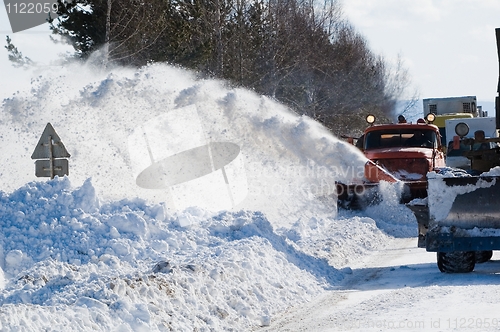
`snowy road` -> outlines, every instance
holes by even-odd
[[[500,326],[500,307],[497,294],[500,290],[500,260],[494,255],[492,261],[484,264],[478,264],[474,272],[469,274],[442,274],[437,268],[435,254],[416,247],[416,238],[393,239],[385,250],[376,251],[352,267],[352,272],[338,288],[302,307],[292,309],[275,319],[265,331],[344,331],[348,330],[369,331],[401,330],[416,331],[472,331],[498,330]]]

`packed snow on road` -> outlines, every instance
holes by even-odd
[[[389,185],[384,191],[384,202],[361,213],[338,212],[333,194],[335,181],[355,181],[362,177],[365,158],[361,153],[306,116],[298,116],[279,103],[246,90],[231,88],[221,81],[196,79],[191,72],[159,63],[136,70],[119,68],[103,71],[88,65],[35,70],[23,90],[2,92],[0,191],[1,265],[0,322],[1,330],[208,331],[323,331],[400,329],[405,330],[497,330],[500,316],[496,308],[500,265],[496,260],[478,266],[473,274],[442,275],[435,265],[435,255],[416,248],[417,223],[409,209],[397,203],[397,192]],[[69,176],[37,179],[31,156],[47,123],[52,125],[69,153]]]

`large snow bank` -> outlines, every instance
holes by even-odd
[[[320,227],[328,231],[329,251],[335,254],[329,259],[335,263],[348,262],[349,256],[360,255],[367,249],[379,246],[383,237],[370,218],[355,218],[328,225],[322,225],[311,221],[311,225],[296,225],[295,235],[289,234],[297,243],[277,234],[263,213],[247,211],[226,212],[207,218],[205,210],[194,209],[169,216],[163,204],[151,205],[139,199],[101,203],[89,178],[80,188],[72,189],[68,178],[56,179],[45,182],[31,182],[9,194],[1,192],[0,207],[1,247],[4,253],[0,260],[5,276],[4,288],[0,294],[0,322],[3,330],[23,326],[29,329],[78,330],[90,329],[151,330],[236,329],[268,324],[271,316],[293,303],[306,301],[337,284],[344,276],[325,258],[315,256],[300,248],[325,247],[313,229]],[[184,218],[197,219],[196,223],[187,228],[178,226]],[[301,237],[307,233],[313,236]]]

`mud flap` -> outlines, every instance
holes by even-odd
[[[429,223],[429,209],[427,205],[415,205],[407,204],[406,206],[413,212],[416,218],[418,226],[418,248],[426,248],[426,236],[428,231]]]

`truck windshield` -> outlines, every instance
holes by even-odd
[[[365,146],[365,150],[392,147],[414,147],[437,148],[437,138],[436,133],[432,130],[418,129],[420,130],[410,129],[395,129],[391,130],[372,131],[366,134]]]

